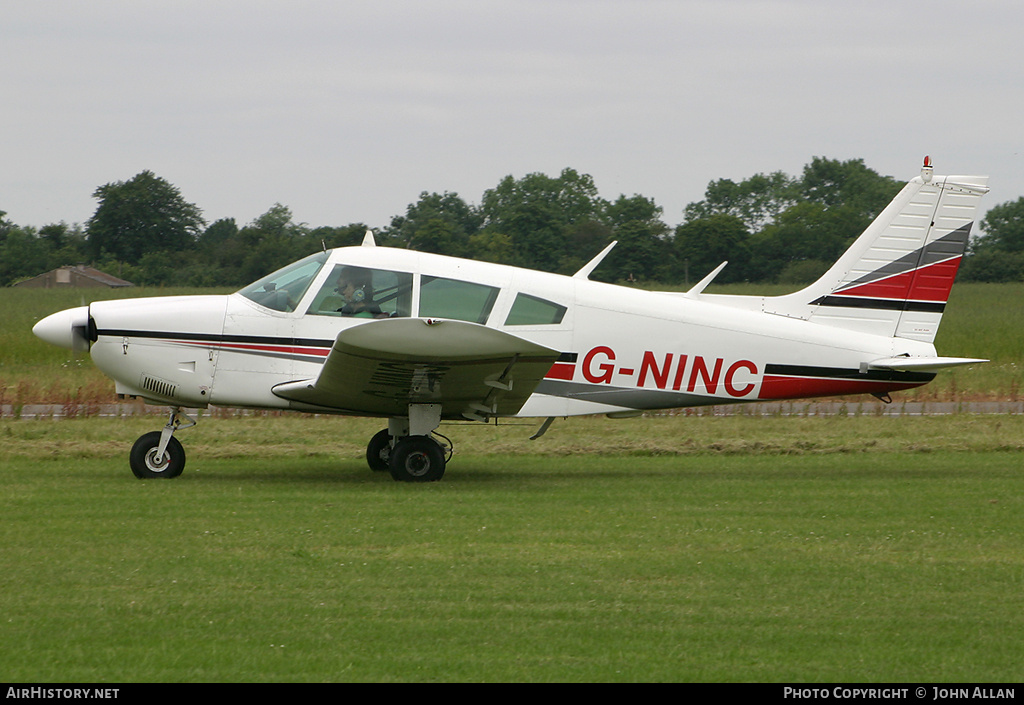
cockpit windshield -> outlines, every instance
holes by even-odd
[[[293,311],[320,270],[329,257],[329,252],[319,252],[274,272],[242,289],[238,293],[261,306],[283,312]]]

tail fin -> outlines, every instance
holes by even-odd
[[[981,197],[987,192],[987,176],[933,176],[928,158],[921,175],[912,179],[835,264],[815,283],[797,293],[765,299],[765,309],[781,314],[809,319],[818,323],[885,336],[933,342],[954,280],[967,245]]]

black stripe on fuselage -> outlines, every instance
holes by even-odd
[[[863,371],[857,369],[777,364],[766,364],[764,374],[777,376],[840,379],[851,379],[871,381],[910,382],[929,382],[935,377],[935,373],[917,372],[909,372],[880,369],[870,369]]]
[[[938,302],[912,301],[847,296],[827,295],[810,302],[814,305],[867,309],[920,312],[943,313],[946,304]]]
[[[330,348],[334,345],[332,340],[292,338],[288,337],[256,336],[193,333],[168,331],[154,331],[111,329],[98,329],[97,336],[126,337],[184,340],[202,343],[232,343],[274,345],[285,345],[309,347]]]

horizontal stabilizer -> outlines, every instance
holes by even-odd
[[[990,360],[982,359],[950,357],[893,357],[873,361],[867,366],[872,369],[883,369],[899,371],[917,371],[924,372],[965,365],[985,363]]]

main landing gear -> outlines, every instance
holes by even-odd
[[[441,405],[415,404],[409,406],[409,418],[399,417],[389,419],[389,426],[374,435],[368,445],[366,455],[370,468],[375,471],[389,471],[394,480],[408,482],[428,482],[440,480],[444,474],[447,460],[451,458],[452,448],[450,442],[433,432],[440,424]]]
[[[135,442],[130,453],[130,466],[134,475],[141,479],[164,478],[174,478],[179,476],[184,469],[186,457],[182,444],[172,435],[176,430],[193,426],[197,423],[182,412],[178,406],[171,409],[168,421],[162,430],[146,433]]]

